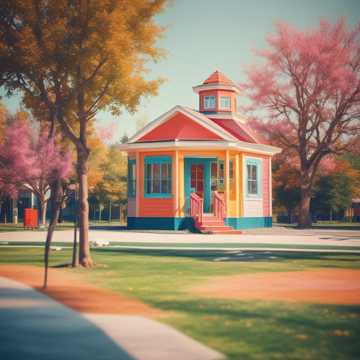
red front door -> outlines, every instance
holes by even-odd
[[[194,192],[202,198],[204,197],[204,165],[202,164],[192,164],[191,167],[191,191]]]

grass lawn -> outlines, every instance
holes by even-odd
[[[5,232],[20,231],[29,230],[24,228],[23,223],[15,224],[10,223],[8,224],[2,224],[4,223],[0,224],[0,232]],[[69,222],[62,222],[64,223],[60,223],[56,226],[56,230],[66,230],[71,229],[74,227],[73,223]],[[47,227],[45,228],[40,228],[40,227],[32,231],[47,231]]]
[[[360,230],[360,222],[356,222],[334,221],[316,221],[318,222],[313,222],[311,228],[315,229],[332,230]],[[297,224],[289,224],[280,223],[276,224],[273,225],[275,225],[287,227],[292,227],[296,228]]]
[[[255,301],[219,300],[202,298],[192,293],[190,289],[214,276],[259,272],[302,270],[309,268],[343,268],[360,269],[360,255],[336,254],[276,252],[262,252],[248,251],[241,259],[230,252],[218,251],[190,251],[179,249],[168,250],[154,249],[93,249],[93,257],[100,266],[91,270],[77,269],[68,269],[81,274],[88,280],[100,286],[135,297],[168,313],[159,320],[170,324],[196,339],[224,353],[231,359],[360,359],[360,306],[310,305]],[[0,248],[0,263],[11,263],[41,265],[42,257],[42,248]],[[69,262],[71,257],[70,250],[51,253],[51,260],[53,265]],[[226,257],[227,261],[215,261],[221,257]]]

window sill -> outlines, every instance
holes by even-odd
[[[263,199],[261,195],[246,195],[246,200],[261,200]]]
[[[171,198],[174,196],[171,194],[167,194],[157,193],[155,194],[144,194],[144,198],[162,198],[166,199]]]

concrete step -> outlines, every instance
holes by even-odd
[[[201,233],[212,234],[240,234],[243,232],[233,229],[232,227],[225,225],[224,221],[216,217],[212,214],[203,214],[201,223],[196,223],[196,227]]]
[[[207,221],[202,221],[201,224],[203,226],[224,226],[224,222],[220,221],[211,221],[205,220]]]
[[[221,231],[234,230],[233,228],[223,225],[217,225],[213,226],[201,225],[199,228],[199,230],[204,231],[202,230],[209,231],[215,231],[219,230]]]
[[[238,230],[236,230],[231,228],[229,229],[216,229],[218,230],[211,229],[207,229],[201,230],[201,233],[208,234],[215,234],[213,235],[222,234],[226,234],[230,235],[235,234],[242,234],[242,231]]]

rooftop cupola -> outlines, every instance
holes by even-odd
[[[220,72],[219,71],[215,71],[200,85],[193,87],[194,92],[199,93],[199,111],[207,115],[211,118],[211,114],[233,114],[237,112],[237,107],[236,98],[240,91],[237,85]]]

